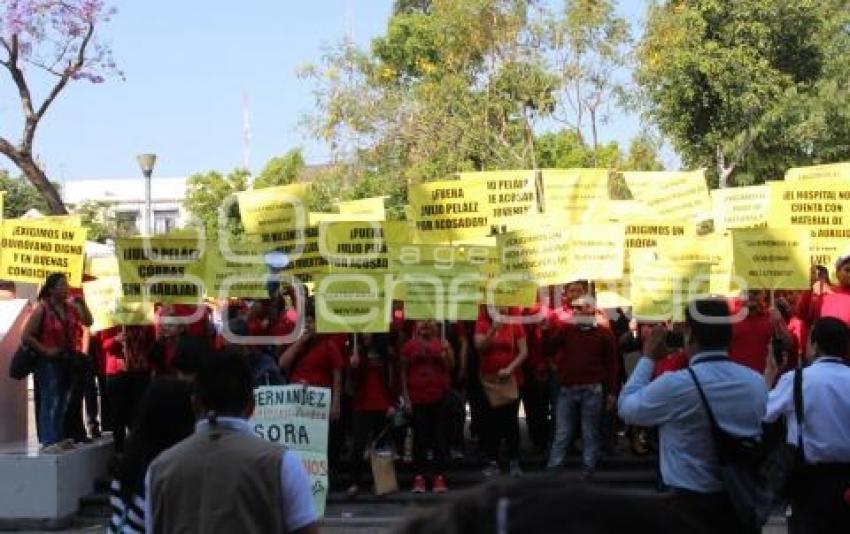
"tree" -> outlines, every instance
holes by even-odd
[[[722,187],[734,182],[743,184],[777,177],[789,166],[850,157],[850,114],[847,110],[850,45],[850,1],[775,0],[737,0],[731,3],[714,0],[668,0],[651,6],[645,32],[637,48],[636,80],[640,88],[644,113],[672,143],[689,167],[705,166],[714,170],[712,178]]]
[[[124,237],[125,233],[118,225],[117,218],[114,211],[114,203],[102,201],[87,201],[80,204],[74,211],[81,216],[81,221],[83,226],[88,229],[87,236],[87,240],[105,243],[107,239],[114,239],[117,237]]]
[[[8,0],[0,10],[0,63],[7,71],[22,108],[22,134],[17,144],[4,137],[0,137],[0,152],[12,161],[35,187],[45,200],[50,212],[57,214],[67,213],[57,189],[49,180],[34,153],[34,144],[37,128],[54,101],[70,82],[78,80],[100,83],[107,74],[121,74],[117,70],[109,48],[98,41],[95,34],[96,27],[109,20],[115,11],[104,7],[103,1],[95,0]],[[45,75],[50,79],[43,100],[37,101],[33,95],[34,73]]]
[[[619,167],[623,170],[636,171],[660,171],[664,169],[663,163],[659,160],[659,150],[660,148],[658,140],[645,133],[641,134],[633,138],[630,143],[628,152],[624,160]]]
[[[296,182],[300,172],[305,168],[305,162],[303,156],[302,148],[295,148],[281,156],[272,158],[260,173],[253,181],[253,187],[257,188],[286,185]]]
[[[580,141],[592,148],[593,166],[605,165],[604,161],[595,159],[599,152],[599,127],[609,119],[607,114],[617,95],[624,90],[624,83],[619,79],[628,63],[630,47],[632,40],[628,22],[616,14],[614,0],[567,0],[564,15],[552,17],[549,22],[549,32],[556,71],[561,74],[555,118],[572,129]]]
[[[46,212],[48,207],[44,199],[30,182],[23,179],[10,177],[5,170],[0,170],[0,191],[5,191],[3,206],[3,218],[17,218],[21,216],[29,210],[34,208],[42,212]]]
[[[349,168],[348,183],[384,181],[386,191],[396,191],[412,182],[445,178],[458,171],[536,166],[533,134],[537,125],[553,111],[553,95],[558,79],[547,67],[539,13],[529,7],[537,2],[514,0],[433,0],[429,2],[399,2],[397,11],[388,22],[386,34],[375,39],[369,51],[358,50],[348,42],[328,51],[319,65],[306,68],[301,74],[315,84],[316,112],[307,122],[313,136],[329,144],[335,161]]]
[[[231,235],[237,235],[243,231],[239,217],[238,205],[233,198],[228,204],[227,199],[233,194],[247,189],[250,174],[247,170],[237,169],[224,176],[216,171],[194,174],[188,178],[186,196],[184,200],[184,208],[202,224],[208,236],[217,240],[219,233],[219,216],[222,209],[228,210],[225,213],[227,230]]]

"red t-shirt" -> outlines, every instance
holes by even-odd
[[[81,329],[77,308],[70,304],[62,304],[64,313],[64,321],[54,311],[53,305],[47,305],[44,301],[40,301],[44,311],[41,325],[37,337],[40,343],[46,348],[55,348],[80,350],[79,336]]]
[[[127,370],[124,355],[123,343],[115,339],[120,333],[120,327],[113,327],[99,332],[93,335],[92,341],[99,344],[99,355],[98,367],[101,372],[107,376],[114,376],[122,373]]]
[[[344,366],[343,357],[336,344],[325,336],[317,334],[301,354],[296,357],[295,366],[290,375],[290,383],[305,383],[311,386],[332,388],[334,372],[342,370]]]
[[[479,352],[479,367],[481,376],[496,375],[502,369],[509,366],[517,356],[517,340],[526,339],[526,332],[521,324],[501,324],[491,339],[488,348]],[[488,317],[482,317],[476,322],[475,335],[486,335],[492,322]],[[524,382],[521,367],[517,367],[514,373],[519,386]]]
[[[426,341],[416,337],[406,342],[401,351],[402,356],[407,362],[407,381],[410,400],[414,405],[431,404],[442,401],[449,387],[450,381],[449,371],[445,361],[442,356],[442,343],[440,339],[436,338]]]
[[[815,312],[815,318],[826,317],[831,317],[838,318],[846,324],[850,326],[850,289],[845,289],[839,286],[834,286],[831,293],[822,295],[818,300]],[[815,303],[816,296],[812,302]]]
[[[360,367],[352,372],[357,373],[357,379],[353,402],[354,411],[380,411],[385,412],[393,403],[386,379],[386,366],[382,358],[374,353],[361,356]]]
[[[773,333],[772,323],[769,314],[750,314],[742,320],[732,324],[732,338],[729,351],[729,355],[731,360],[746,366],[761,374],[764,372],[768,349]]]
[[[664,358],[656,362],[652,377],[653,380],[658,377],[668,372],[673,372],[687,368],[688,364],[688,358],[683,349],[679,351],[668,355]]]

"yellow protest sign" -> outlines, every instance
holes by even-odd
[[[713,294],[730,296],[738,293],[737,289],[733,290],[732,267],[732,245],[730,233],[714,233],[685,240],[669,237],[659,239],[655,251],[658,259],[665,262],[678,263],[694,262],[710,264],[711,279],[710,284],[710,292]]]
[[[657,218],[682,220],[697,222],[712,218],[712,207],[704,174],[704,169],[695,171],[681,172],[624,172],[623,174],[627,185],[635,199],[643,203]]]
[[[814,179],[819,179],[842,180],[850,178],[850,162],[839,163],[811,166],[791,168],[786,171],[785,176],[785,181],[798,181]]]
[[[571,280],[615,280],[623,277],[624,267],[624,253],[625,228],[623,224],[604,223],[594,224],[578,225],[570,227],[570,236],[567,248],[567,262],[568,270],[567,277]]]
[[[84,274],[92,277],[99,278],[112,276],[119,277],[119,268],[117,256],[111,256],[98,256],[92,257],[86,256],[84,263]]]
[[[384,217],[376,214],[368,213],[352,214],[354,213],[336,213],[308,212],[308,222],[309,226],[316,226],[326,222],[358,222],[383,221]]]
[[[499,226],[501,231],[516,227],[514,223],[521,222],[521,219],[538,213],[538,201],[536,179],[536,172],[532,170],[512,170],[510,171],[496,171],[459,173],[460,181],[465,183],[474,180],[484,180],[487,192],[487,201],[490,206],[490,213],[491,223]]]
[[[236,195],[243,225],[247,234],[264,234],[281,230],[289,230],[307,225],[307,214],[306,199],[309,192],[308,184],[297,183],[288,185],[257,189],[241,192]]]
[[[153,303],[129,303],[124,301],[120,279],[118,276],[110,276],[96,280],[84,282],[82,287],[86,302],[92,314],[93,320],[91,331],[98,332],[116,326],[144,325],[153,324],[154,316],[154,308]]]
[[[152,302],[197,304],[204,298],[205,254],[205,243],[197,239],[165,236],[139,237],[118,239],[116,245],[123,292],[127,302]]]
[[[768,184],[771,189],[771,207],[768,220],[770,228],[800,228],[808,230],[812,238],[829,238],[846,239],[850,238],[850,180],[837,180],[830,178],[819,178],[792,182],[772,182]]]
[[[2,226],[2,245],[0,245],[0,279],[37,284],[43,283],[48,275],[55,272],[65,273],[71,287],[80,287],[82,280],[85,242],[87,233],[86,229],[69,225],[59,225],[52,221],[12,219],[5,219]]]
[[[214,298],[222,299],[235,298],[269,298],[266,283],[269,276],[262,249],[254,244],[233,244],[227,254],[218,247],[216,243],[212,243],[205,256],[204,280],[207,296]]]
[[[810,277],[810,238],[804,230],[798,229],[741,229],[732,231],[733,263],[734,276],[741,278],[752,289],[808,289]]]
[[[626,223],[638,219],[653,219],[652,212],[643,204],[636,200],[621,200],[609,199],[600,205],[599,208],[591,212],[591,222],[619,222]]]
[[[406,223],[399,221],[389,221],[387,222],[335,222],[321,224],[319,231],[319,252],[328,261],[329,272],[366,272],[385,271],[389,270],[388,243],[409,243],[410,229]]]
[[[736,228],[759,228],[767,225],[771,202],[771,187],[764,185],[716,189],[710,192],[714,214],[715,230],[720,231]]]
[[[543,169],[541,173],[541,178],[543,197],[542,203],[543,211],[547,216],[564,217],[567,224],[576,224],[590,221],[599,211],[600,207],[606,204],[609,198],[608,189],[609,171],[605,169]]]
[[[442,243],[489,235],[493,224],[491,207],[488,201],[487,187],[484,180],[473,179],[422,183],[410,186],[408,193],[411,209],[411,213],[419,238],[424,243]]]
[[[381,221],[385,220],[385,202],[386,196],[380,196],[339,202],[338,207],[340,214],[367,216],[371,218],[367,220],[377,220]]]
[[[430,319],[439,320],[477,320],[478,311],[482,298],[480,291],[480,273],[477,266],[467,263],[454,265],[448,270],[441,269],[432,264],[412,265],[403,266],[397,280],[405,285],[404,308],[405,319],[417,320]]]
[[[327,268],[327,260],[320,254],[318,241],[319,235],[319,226],[310,226],[302,229],[282,230],[268,233],[264,233],[253,237],[258,240],[263,250],[272,250],[286,254],[288,258],[288,264],[279,272],[288,276],[296,277],[302,282],[311,282],[313,274],[326,272]]]
[[[317,330],[320,333],[362,333],[389,332],[392,304],[392,295],[386,293],[386,288],[392,286],[392,277],[387,274],[337,274],[317,275],[314,282],[315,286]]]
[[[571,281],[569,267],[570,257],[569,250],[571,234],[567,228],[554,224],[548,225],[542,222],[533,229],[527,229],[501,234],[497,238],[500,254],[502,273],[511,276],[521,274],[528,281],[533,281],[542,286],[559,284]]]
[[[695,226],[692,222],[646,218],[626,220],[624,247],[629,250],[657,247],[659,240],[671,238],[683,241],[691,241],[696,235]]]
[[[495,244],[476,245],[463,245],[465,256],[470,264],[478,266],[482,275],[480,282],[480,291],[486,304],[501,307],[512,306],[529,307],[534,305],[539,287],[535,281],[525,280],[525,275],[513,276],[503,274],[498,247],[495,243],[496,238],[487,238],[492,240]]]
[[[633,256],[630,272],[629,297],[632,308],[632,315],[639,320],[649,322],[668,321],[683,321],[685,309],[691,300],[708,295],[710,290],[710,263],[688,262],[678,263],[655,260],[652,252],[645,251]]]
[[[825,238],[819,238],[815,237],[810,239],[810,261],[811,265],[822,265],[832,270],[835,264],[840,257],[850,253],[850,240],[845,239]]]

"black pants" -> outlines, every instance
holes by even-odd
[[[145,371],[131,371],[108,377],[106,377],[103,408],[104,412],[104,428],[113,432],[113,436],[115,451],[119,453],[123,452],[127,433],[134,423],[137,407],[150,382],[150,374]]]
[[[519,460],[519,443],[520,445],[518,414],[519,400],[497,408],[487,405],[484,417],[484,426],[482,430],[485,443],[485,452],[489,461],[498,461],[500,447],[503,440],[505,440],[510,461]]]
[[[789,534],[812,534],[845,533],[850,532],[850,504],[844,500],[844,493],[850,490],[850,464],[841,464],[834,463],[807,466],[795,480],[795,489],[791,497],[792,516],[789,522]]]
[[[442,474],[445,470],[447,452],[444,411],[442,402],[414,405],[412,415],[415,470],[417,474],[423,474],[427,472],[434,474]],[[433,461],[429,462],[427,458],[429,451],[433,453]]]
[[[447,428],[446,431],[447,447],[454,450],[463,451],[465,448],[464,431],[466,416],[466,400],[462,393],[456,389],[452,389],[447,394],[444,404]]]
[[[85,363],[67,363],[70,393],[69,402],[65,417],[64,433],[66,438],[70,438],[76,441],[83,441],[87,436],[86,428],[83,422],[83,402],[87,390],[94,381],[94,371],[89,358]],[[77,359],[83,356],[72,356]]]
[[[352,484],[361,485],[362,473],[366,465],[364,454],[370,442],[379,436],[387,427],[392,422],[386,418],[386,412],[382,411],[355,411],[352,416],[353,430],[353,454],[351,464],[351,480]],[[385,440],[390,437],[390,433],[388,430],[381,439]]]
[[[547,383],[538,382],[531,374],[528,378],[522,390],[522,402],[525,409],[526,419],[530,439],[535,448],[539,450],[546,450],[551,439],[552,425],[550,419],[550,397]]]
[[[755,534],[760,531],[749,531],[741,525],[731,502],[725,493],[704,494],[685,490],[672,490],[670,498],[670,504],[675,510],[692,519],[697,523],[703,526],[706,532],[717,534]]]

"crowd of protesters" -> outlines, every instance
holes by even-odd
[[[725,318],[727,327],[711,329],[690,315],[682,324],[641,324],[628,318],[628,310],[599,310],[594,304],[592,286],[582,281],[555,288],[532,309],[482,309],[477,321],[405,321],[401,305],[394,309],[389,334],[318,334],[312,305],[295,306],[295,292],[274,290],[270,299],[236,300],[209,306],[169,305],[157,307],[155,325],[115,327],[89,336],[91,315],[79,294],[69,298],[67,283],[60,274],[47,278],[23,338],[41,356],[35,379],[38,434],[46,452],[60,452],[100,435],[96,399],[84,394],[100,385],[104,427],[112,432],[121,467],[113,491],[140,524],[143,505],[127,496],[144,497],[143,474],[155,456],[193,431],[185,403],[158,426],[148,397],[161,378],[191,382],[213,354],[237,355],[250,371],[251,385],[307,384],[331,389],[329,455],[331,478],[347,479],[350,497],[362,492],[366,453],[372,445],[391,448],[399,461],[410,461],[414,474],[411,491],[445,493],[450,487],[453,461],[473,452],[489,478],[504,472],[519,479],[535,460],[552,472],[564,469],[566,455],[581,447],[581,480],[594,480],[600,457],[613,452],[623,431],[634,454],[659,450],[661,485],[673,493],[678,506],[716,523],[716,530],[734,530],[728,498],[723,495],[709,424],[690,372],[694,370],[723,430],[738,436],[760,436],[763,422],[786,416],[788,442],[797,443],[801,427],[809,476],[804,497],[792,499],[800,525],[847,520],[850,510],[844,490],[850,488],[850,377],[847,326],[850,322],[850,256],[838,261],[834,284],[817,268],[811,291],[749,291],[737,299],[713,300],[699,313]],[[810,364],[804,376],[805,424],[796,424],[789,379],[797,365]],[[520,405],[524,413],[531,454],[521,448]],[[161,395],[176,395],[178,386],[157,386]],[[88,436],[83,421],[83,403],[87,408]]]

